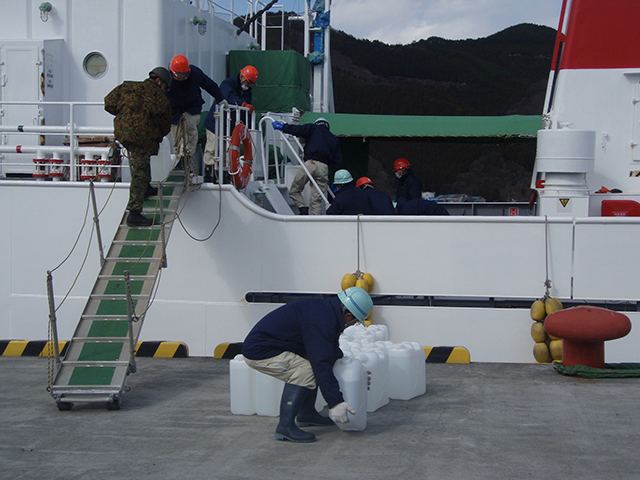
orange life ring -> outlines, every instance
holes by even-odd
[[[230,163],[231,167],[230,175],[232,176],[234,185],[237,189],[244,189],[248,184],[252,171],[253,156],[251,138],[245,125],[241,122],[236,125],[233,131],[231,139],[231,146],[230,151],[231,159]],[[240,144],[242,143],[244,156],[240,156]]]

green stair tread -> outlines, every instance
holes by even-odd
[[[93,320],[92,324],[87,335],[89,337],[95,338],[104,337],[126,337],[128,334],[128,320]]]
[[[128,315],[127,303],[127,299],[102,299],[96,311],[96,315]],[[132,299],[132,305],[134,312],[137,301],[136,299]]]
[[[149,262],[116,262],[112,271],[112,275],[124,275],[124,271],[129,271],[130,275],[148,275],[150,264]]]
[[[155,209],[159,210],[159,203],[155,197],[154,198],[150,198],[146,199],[143,203],[143,208],[148,209],[155,210]],[[169,207],[170,199],[163,199],[163,208],[166,209]]]
[[[156,229],[152,229],[148,230],[142,229],[130,229],[127,233],[125,240],[128,241],[158,241],[160,234],[160,228]]]
[[[126,282],[123,278],[122,280],[112,280],[108,282],[104,292],[105,295],[126,295]],[[129,280],[131,295],[140,295],[144,284],[144,280]]]
[[[120,252],[119,257],[122,258],[149,258],[153,257],[155,249],[155,245],[123,245]]]
[[[122,352],[123,343],[118,343],[106,342],[104,343],[87,343],[83,346],[79,356],[78,357],[78,361],[118,361]]]
[[[110,385],[112,382],[113,376],[115,372],[115,367],[107,366],[82,366],[84,367],[75,366],[67,385],[83,386],[81,385]]]

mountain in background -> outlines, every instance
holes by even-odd
[[[358,39],[339,30],[331,31],[331,52],[335,107],[337,113],[384,115],[439,115],[448,116],[541,115],[557,31],[548,27],[522,23],[485,38],[465,40],[449,40],[433,37],[406,45],[388,45],[381,42]],[[423,190],[438,194],[461,193],[481,196],[490,201],[528,200],[530,193],[530,181],[535,155],[535,142],[515,142],[491,144],[395,140],[371,140],[369,174],[377,188],[384,190],[393,197],[396,181],[392,174],[393,160],[406,156],[423,185]],[[302,53],[303,38],[301,22],[285,22],[285,47]]]

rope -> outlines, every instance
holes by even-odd
[[[554,369],[559,373],[564,375],[577,376],[585,378],[625,378],[640,377],[640,364],[636,363],[605,364],[605,368],[602,369],[580,365],[566,366],[560,362],[554,362]]]
[[[360,268],[360,220],[361,214],[358,214],[357,217],[356,228],[357,226],[357,264],[356,277],[360,277],[363,272],[361,272],[359,266]]]

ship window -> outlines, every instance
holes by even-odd
[[[84,71],[91,77],[97,79],[102,77],[105,75],[107,68],[107,62],[105,58],[101,53],[95,52],[90,52],[85,58],[83,64]]]

